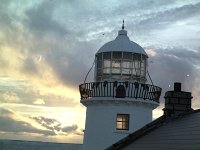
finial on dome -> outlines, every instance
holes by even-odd
[[[124,20],[123,18],[122,30],[124,30]]]

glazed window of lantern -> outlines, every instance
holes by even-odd
[[[130,115],[128,114],[117,114],[116,125],[116,129],[119,130],[129,130],[129,119]]]

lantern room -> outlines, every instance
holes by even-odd
[[[103,45],[96,54],[95,63],[95,79],[97,82],[102,81],[130,81],[142,83],[145,83],[146,81],[147,59],[148,57],[146,53],[143,48],[136,43],[130,40],[128,36],[127,35],[127,31],[123,29],[125,28],[122,26],[122,30],[119,31],[117,36],[116,39]]]

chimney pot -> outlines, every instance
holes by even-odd
[[[177,82],[175,82],[174,85],[174,91],[179,92],[181,91],[181,83]]]

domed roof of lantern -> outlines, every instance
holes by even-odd
[[[123,22],[122,29],[118,31],[118,36],[114,39],[116,40],[113,40],[105,44],[99,49],[97,53],[107,52],[111,52],[113,51],[118,52],[116,51],[123,52],[130,52],[134,53],[143,54],[147,56],[147,55],[145,51],[141,46],[134,42],[130,40],[128,36],[127,37],[127,32],[124,28],[124,20]]]

